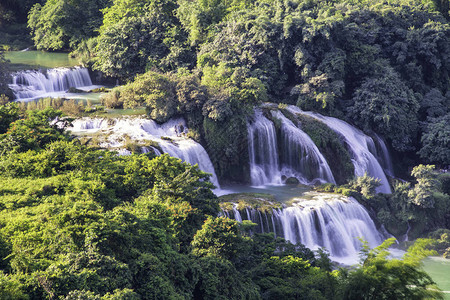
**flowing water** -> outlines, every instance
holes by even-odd
[[[300,242],[312,249],[326,247],[334,260],[349,264],[355,263],[360,246],[359,237],[366,239],[371,247],[377,246],[385,237],[375,227],[366,210],[353,199],[334,195],[309,197],[304,197],[306,188],[282,185],[285,178],[294,177],[304,184],[334,182],[333,174],[323,156],[308,136],[295,124],[279,111],[272,112],[271,118],[280,121],[278,135],[274,123],[262,114],[261,110],[256,110],[248,126],[251,185],[264,187],[264,191],[275,195],[278,201],[285,202],[294,199],[294,205],[283,209],[274,210],[270,213],[264,213],[248,208],[240,212],[235,208],[227,214],[239,221],[248,219],[258,224],[257,232],[272,232],[287,239],[293,243]],[[127,139],[138,141],[155,141],[159,146],[147,145],[142,147],[143,152],[153,152],[159,155],[164,152],[193,164],[198,164],[203,171],[212,174],[212,182],[219,187],[213,166],[208,155],[201,145],[185,137],[187,129],[183,119],[174,119],[161,126],[150,120],[140,119],[123,119],[111,121],[99,118],[91,119],[86,118],[74,121],[73,132],[84,135],[94,135],[102,131],[108,136],[101,146],[114,147],[123,155],[130,154],[124,147]],[[37,51],[15,51],[6,53],[5,57],[10,60],[15,70],[21,70],[30,68],[47,70],[19,71],[13,74],[11,86],[18,101],[25,101],[46,97],[88,98],[97,99],[98,95],[66,93],[70,86],[82,90],[89,90],[99,86],[93,86],[86,68],[76,67],[77,61],[68,57],[66,53],[48,53]],[[301,111],[297,107],[289,106],[290,112],[308,115],[323,122],[340,135],[351,153],[356,175],[361,176],[365,172],[381,180],[382,185],[377,191],[390,194],[390,190],[385,173],[390,176],[394,174],[388,150],[381,137],[374,135],[375,141],[354,127],[344,121],[314,113]],[[445,299],[450,299],[450,261],[438,258],[429,258],[424,261],[424,268],[447,294]],[[262,190],[246,186],[226,187],[226,193],[240,191],[253,192]]]
[[[119,150],[119,154],[130,154],[130,152],[124,150],[127,140],[145,143],[151,141],[158,144],[158,146],[144,146],[144,152],[155,149],[155,154],[167,153],[193,165],[197,164],[202,171],[212,174],[211,181],[217,188],[220,188],[212,163],[205,149],[198,143],[186,137],[187,129],[184,119],[173,119],[161,125],[152,120],[140,118],[105,119],[97,118],[83,118],[74,121],[71,130],[73,133],[83,135],[91,135],[100,133],[107,139],[99,145],[105,148],[115,148]]]
[[[275,125],[263,115],[260,110],[256,110],[254,117],[252,122],[248,124],[248,136],[251,184],[255,186],[261,186],[269,184],[273,185],[282,183],[278,154],[278,148]]]
[[[12,89],[17,101],[29,101],[35,99],[47,97],[64,97],[68,95],[67,93],[70,88],[74,88],[87,91],[99,87],[92,84],[89,72],[86,68],[78,67],[72,68],[57,68],[45,70],[29,70],[16,72],[12,74],[12,83],[8,86]]]
[[[357,262],[361,243],[359,238],[366,240],[371,248],[378,246],[385,238],[377,229],[366,210],[353,198],[333,194],[305,193],[303,197],[296,198],[293,206],[280,209],[275,209],[271,212],[265,213],[250,208],[240,211],[234,208],[232,212],[226,212],[225,214],[239,221],[250,220],[258,225],[256,229],[257,232],[274,232],[276,236],[281,236],[293,243],[301,243],[313,250],[323,247],[329,251],[331,259],[346,264],[353,264]]]
[[[250,163],[250,172],[251,182],[253,186],[277,185],[282,183],[284,179],[293,177],[303,184],[310,184],[330,182],[335,183],[333,175],[325,159],[309,136],[305,133],[279,111],[272,112],[272,117],[280,123],[279,137],[277,131],[273,122],[264,116],[260,110],[256,110],[254,115],[248,125],[248,143]]]
[[[352,198],[321,194],[313,198],[300,196],[293,200],[294,205],[268,213],[263,213],[255,209],[248,208],[241,212],[234,208],[228,215],[240,221],[248,219],[258,224],[257,232],[272,232],[294,243],[299,242],[312,249],[324,247],[329,251],[333,260],[345,263],[356,263],[361,244],[359,238],[366,240],[370,247],[378,246],[387,236],[379,231],[362,205]],[[300,183],[308,185],[327,182],[336,183],[327,162],[314,143],[291,118],[287,118],[279,109],[270,109],[270,114],[257,109],[248,124],[248,143],[252,186],[263,186],[268,194],[273,192],[286,178],[295,177]],[[356,175],[362,176],[366,173],[381,180],[381,185],[376,191],[386,193],[391,192],[388,180],[384,172],[393,175],[392,163],[386,146],[383,140],[376,135],[376,142],[360,130],[341,120],[309,112],[304,112],[293,106],[287,106],[290,113],[307,115],[325,123],[328,127],[340,135],[351,155]]]
[[[324,183],[328,182],[335,183],[335,179],[327,162],[317,147],[308,135],[299,128],[290,120],[283,115],[280,111],[272,112],[273,117],[281,121],[281,142],[280,146],[281,158],[281,175],[287,177],[295,177],[303,184],[307,184]]]
[[[248,144],[252,186],[259,186],[258,192],[279,193],[278,198],[289,202],[290,206],[267,213],[250,208],[240,211],[235,207],[228,215],[239,221],[250,220],[258,224],[256,232],[274,232],[277,236],[281,236],[294,243],[301,243],[313,250],[323,246],[329,251],[332,259],[345,264],[357,263],[361,243],[358,237],[366,240],[371,248],[380,244],[386,236],[379,232],[364,207],[352,198],[331,194],[306,193],[295,186],[282,185],[284,178],[294,177],[304,184],[313,184],[319,182],[334,182],[334,177],[325,159],[311,139],[293,121],[276,109],[266,116],[261,110],[256,110],[248,125]],[[82,135],[94,135],[99,133],[107,138],[99,144],[103,147],[118,149],[120,154],[130,154],[125,148],[127,141],[142,143],[144,152],[152,151],[157,154],[166,153],[190,163],[199,165],[200,169],[212,175],[211,181],[219,187],[213,166],[206,151],[201,145],[185,136],[188,130],[183,119],[173,119],[161,126],[154,121],[141,118],[97,119],[84,118],[75,121],[72,131]],[[366,172],[385,178],[382,167],[370,150],[388,156],[388,152],[378,151],[377,145],[367,136],[357,129],[344,122],[331,118],[315,115],[315,117],[325,120],[328,126],[342,135],[353,156],[353,162],[358,170],[358,174]],[[235,192],[233,188],[227,188],[215,191],[219,194]]]
[[[377,158],[378,160],[381,164],[386,174],[392,177],[394,177],[394,170],[392,161],[388,150],[386,144],[382,138],[378,135],[374,133],[374,136],[376,144],[376,148]]]
[[[358,129],[343,121],[336,118],[324,116],[317,113],[301,111],[298,107],[290,106],[288,108],[289,112],[307,115],[321,121],[341,136],[345,142],[349,150],[352,157],[352,161],[355,168],[355,175],[362,176],[366,173],[371,176],[380,180],[381,186],[377,188],[377,191],[383,193],[391,193],[390,185],[380,163],[375,156],[370,150],[371,147],[373,151],[375,147],[373,140]],[[380,140],[379,142],[385,143]]]

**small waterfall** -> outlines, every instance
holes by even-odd
[[[276,132],[274,124],[264,116],[260,110],[256,110],[253,120],[248,125],[248,142],[250,166],[251,183],[255,186],[261,186],[267,184],[282,184],[278,156],[278,150]]]
[[[377,191],[383,193],[391,193],[390,186],[382,167],[372,152],[370,151],[371,145],[375,145],[373,141],[370,137],[366,135],[360,130],[341,120],[331,117],[323,116],[317,113],[301,111],[297,106],[289,106],[288,110],[293,113],[304,114],[323,122],[342,137],[349,149],[355,169],[355,174],[358,176],[363,176],[366,171],[371,176],[380,179],[381,183],[381,186],[377,188]]]
[[[93,87],[87,68],[77,67],[72,68],[60,68],[48,69],[44,74],[42,71],[32,70],[21,71],[17,72],[12,75],[12,82],[9,86],[12,90],[15,96],[18,101],[28,101],[33,99],[51,96],[57,96],[58,93],[65,92],[72,87],[76,88]]]
[[[128,139],[132,141],[152,141],[157,143],[163,152],[180,159],[193,165],[197,164],[202,171],[212,174],[210,180],[218,189],[220,187],[213,165],[206,151],[201,145],[185,136],[188,130],[184,120],[182,119],[173,119],[161,125],[152,120],[137,118],[133,119],[131,118],[115,119],[114,121],[98,118],[83,118],[73,121],[73,126],[70,130],[75,133],[84,134],[94,133],[102,131],[107,141],[101,144],[102,147],[109,148],[113,147],[123,149],[124,144],[124,140]],[[147,149],[152,149],[157,154],[162,154],[159,150],[150,145]],[[120,154],[132,154],[126,151],[119,150]]]
[[[142,153],[147,153],[152,152],[156,155],[158,156],[162,154],[162,152],[156,148],[152,146],[147,147],[145,146],[143,147],[142,148]]]
[[[365,209],[355,199],[324,194],[314,197],[314,200],[299,200],[294,206],[282,209],[275,209],[268,215],[247,207],[245,213],[233,209],[233,213],[224,214],[237,220],[250,220],[257,224],[256,232],[274,232],[277,236],[281,236],[294,244],[299,242],[311,249],[316,250],[320,247],[327,248],[333,260],[344,262],[352,261],[356,258],[361,247],[361,243],[358,238],[366,240],[370,247],[376,247],[383,241],[384,237],[378,230]]]
[[[295,125],[292,121],[287,118],[279,111],[272,112],[273,117],[281,121],[281,138],[282,144],[280,144],[281,156],[281,175],[287,177],[295,177],[303,184],[325,183],[328,182],[335,183],[335,179],[327,162],[317,147],[308,135]]]
[[[108,123],[106,119],[100,118],[85,118],[83,119],[79,119],[72,122],[72,126],[70,130],[74,132],[79,132],[83,131],[88,132],[93,132],[97,131],[101,129],[105,129],[108,127]]]
[[[260,110],[256,110],[253,118],[249,121],[248,128],[248,145],[250,162],[251,182],[253,186],[272,185],[282,184],[282,178],[296,177],[301,184],[309,184],[330,182],[335,183],[333,175],[325,159],[309,136],[305,133],[279,111],[273,111],[272,116],[281,123],[280,137],[277,137],[277,132],[272,121],[265,117]]]
[[[378,160],[380,161],[384,170],[386,174],[392,177],[394,177],[394,170],[392,161],[388,150],[386,145],[384,141],[379,135],[375,134],[374,135],[376,143],[376,151]]]

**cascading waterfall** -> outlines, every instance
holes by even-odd
[[[101,129],[107,129],[108,127],[108,123],[106,119],[98,118],[86,118],[82,119],[79,119],[72,122],[72,127],[69,129],[74,132],[82,132],[80,131],[89,132],[95,132]]]
[[[161,125],[152,120],[137,118],[134,119],[128,118],[113,120],[112,122],[105,119],[95,118],[82,118],[74,121],[71,131],[75,133],[86,134],[104,131],[108,138],[107,142],[99,145],[106,148],[113,147],[119,148],[124,146],[123,142],[124,137],[134,141],[152,141],[158,143],[159,148],[165,153],[178,158],[193,165],[197,164],[202,171],[212,174],[211,181],[217,188],[220,188],[212,163],[206,151],[201,145],[185,136],[187,129],[184,119],[173,119]],[[148,146],[143,149],[155,149],[155,154],[162,154],[156,147]],[[122,150],[118,152],[126,155],[130,153]]]
[[[391,193],[390,186],[382,167],[375,156],[369,149],[371,144],[374,145],[373,140],[358,129],[343,121],[332,117],[323,116],[317,113],[311,112],[305,112],[294,106],[288,106],[288,110],[293,113],[307,115],[321,121],[341,136],[347,145],[351,155],[353,164],[355,168],[355,174],[358,176],[363,176],[365,172],[371,176],[380,179],[381,185],[377,188],[377,192],[386,193]],[[385,143],[380,140],[381,143]]]
[[[94,87],[90,78],[88,70],[86,68],[78,67],[72,68],[59,68],[49,69],[45,71],[29,70],[16,72],[12,76],[12,82],[9,86],[12,90],[15,96],[18,101],[27,101],[38,98],[57,96],[72,87],[89,89]]]
[[[262,112],[260,110],[256,110],[253,120],[248,125],[248,140],[251,182],[255,186],[261,186],[267,184],[282,184],[281,175],[279,167],[277,139],[275,126],[270,120],[263,116]]]
[[[308,135],[295,125],[292,121],[287,118],[279,111],[273,111],[272,113],[273,117],[281,121],[281,139],[282,143],[280,144],[281,160],[281,175],[287,177],[295,177],[303,184],[313,184],[317,182],[322,183],[328,182],[335,183],[335,179],[327,162],[317,147]]]
[[[388,150],[386,145],[384,141],[379,135],[375,134],[374,133],[374,137],[376,142],[376,151],[378,160],[380,161],[384,170],[386,174],[392,177],[394,177],[394,170],[392,161]]]
[[[279,111],[272,111],[272,117],[280,121],[281,125],[280,138],[277,137],[277,133],[274,125],[272,121],[266,118],[260,110],[256,110],[253,118],[249,121],[248,128],[248,143],[250,161],[251,181],[252,185],[257,186],[279,184],[283,182],[282,178],[296,177],[303,184],[309,184],[330,182],[335,183],[334,177],[328,164],[325,159],[309,136],[305,133]]]
[[[356,258],[361,247],[360,238],[366,240],[370,247],[376,247],[384,240],[384,236],[377,230],[375,225],[365,209],[355,199],[326,194],[315,196],[313,200],[304,200],[298,199],[294,206],[281,209],[275,209],[271,212],[265,213],[250,208],[240,211],[235,207],[229,212],[224,212],[225,215],[239,221],[250,220],[258,225],[256,229],[257,232],[274,232],[277,236],[281,236],[293,243],[301,243],[313,250],[323,247],[328,250],[333,260],[344,262],[352,261]]]

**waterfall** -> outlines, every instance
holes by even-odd
[[[256,209],[247,208],[245,213],[234,208],[232,213],[224,214],[237,220],[250,220],[258,225],[256,231],[260,233],[270,231],[293,243],[301,243],[313,250],[323,247],[329,251],[332,259],[343,262],[353,261],[358,255],[362,245],[358,238],[366,240],[370,247],[376,247],[383,241],[384,237],[378,230],[365,209],[355,199],[333,195],[324,194],[315,196],[313,200],[295,199],[298,201],[293,206],[282,209],[275,209],[270,213],[257,213]]]
[[[48,69],[45,73],[41,71],[33,70],[20,71],[12,74],[12,82],[9,86],[12,90],[15,96],[18,101],[28,101],[33,99],[51,96],[57,96],[72,87],[77,88],[93,88],[88,69],[80,67],[76,67],[72,68],[60,68]]]
[[[109,120],[98,118],[82,118],[74,121],[70,130],[75,133],[82,134],[90,134],[102,132],[107,140],[99,145],[108,149],[112,147],[123,149],[127,140],[142,142],[149,141],[156,142],[161,150],[165,153],[178,158],[193,165],[197,164],[202,171],[212,174],[210,180],[218,189],[220,187],[213,165],[206,151],[200,144],[184,136],[188,131],[185,121],[182,119],[173,119],[161,125],[157,124],[155,121],[141,118],[128,118]],[[155,154],[161,153],[156,147],[150,146],[146,146],[147,150],[151,149],[155,149]],[[122,154],[130,154],[128,151],[118,150]]]
[[[374,135],[376,143],[376,151],[378,160],[380,161],[384,170],[386,174],[392,177],[394,177],[394,170],[392,161],[388,150],[386,145],[384,141],[379,135],[375,134]]]
[[[351,155],[353,164],[355,168],[355,175],[359,176],[363,176],[365,172],[372,177],[380,179],[381,183],[381,186],[377,188],[377,192],[386,193],[391,193],[390,186],[382,167],[377,159],[370,150],[374,144],[373,140],[369,136],[365,135],[362,131],[341,120],[331,117],[323,116],[317,113],[301,111],[297,106],[289,106],[288,110],[295,114],[302,114],[307,115],[325,123],[330,128],[341,136],[347,145]]]
[[[282,184],[279,162],[278,159],[278,150],[276,132],[274,124],[264,116],[260,110],[256,110],[253,120],[248,125],[248,141],[251,183],[255,186],[261,186],[267,184]]]
[[[86,118],[82,119],[79,119],[72,122],[72,126],[70,130],[74,132],[79,132],[83,131],[88,132],[95,132],[101,129],[105,129],[108,127],[108,123],[106,119],[100,118]]]
[[[309,184],[330,182],[335,183],[333,175],[325,159],[309,136],[305,133],[279,111],[272,111],[272,117],[280,121],[281,125],[280,132],[281,137],[277,137],[277,132],[272,121],[266,118],[260,110],[256,110],[253,118],[249,121],[248,128],[248,143],[251,178],[252,185],[256,186],[282,184],[282,178],[296,177],[301,184]]]
[[[281,139],[282,143],[280,144],[281,160],[281,175],[287,177],[295,177],[303,184],[325,183],[328,182],[335,183],[335,179],[327,162],[317,147],[308,135],[295,125],[292,121],[287,118],[279,111],[272,112],[273,117],[281,121]]]

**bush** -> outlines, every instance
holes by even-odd
[[[113,88],[109,93],[105,94],[102,95],[100,99],[102,105],[106,107],[106,108],[110,108],[114,109],[123,108],[124,104],[122,99],[121,98],[121,92],[120,88]]]

